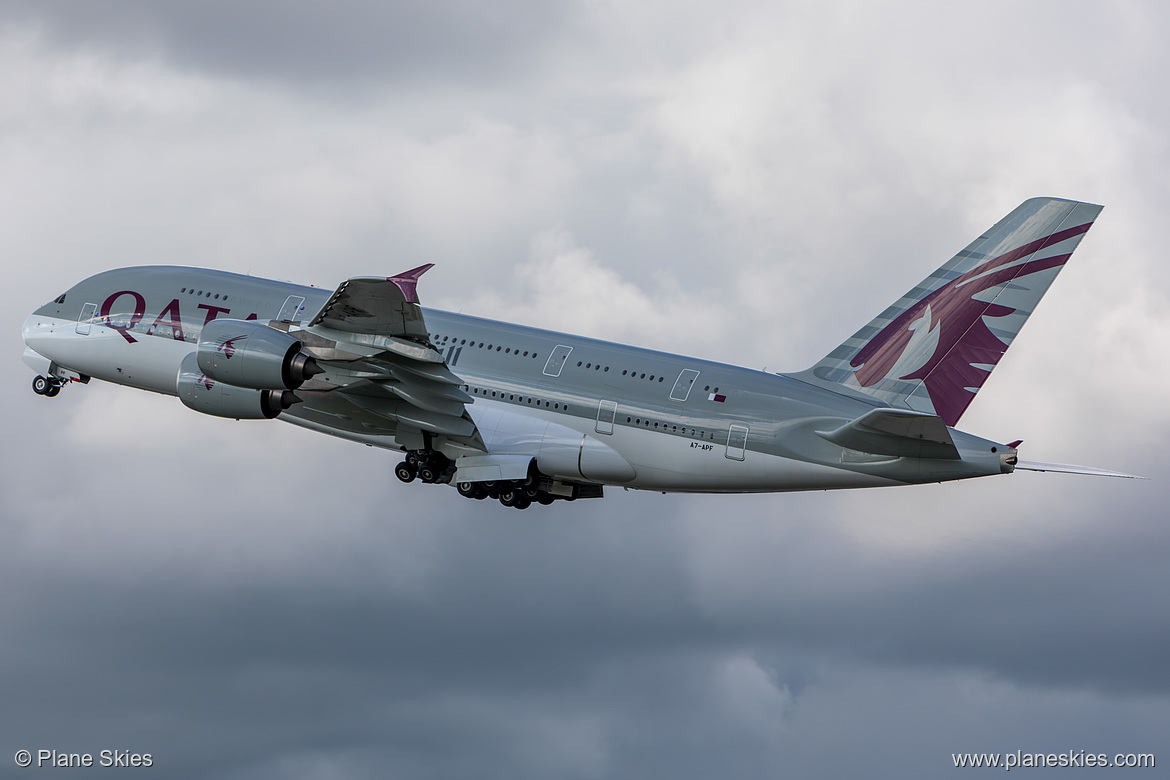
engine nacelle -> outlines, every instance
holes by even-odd
[[[235,419],[271,419],[301,400],[292,391],[281,389],[254,389],[235,386],[208,377],[201,369],[198,363],[197,353],[192,352],[183,359],[176,383],[176,390],[181,401],[189,408],[205,414]]]
[[[312,357],[303,353],[301,342],[287,334],[254,321],[227,319],[217,319],[205,324],[196,351],[199,369],[206,377],[241,388],[295,390],[311,377],[323,372]]]

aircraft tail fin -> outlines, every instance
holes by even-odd
[[[841,392],[853,392],[875,398],[888,405],[939,415],[949,427],[955,425],[1100,212],[1102,206],[1055,198],[1033,198],[1023,203],[811,368],[787,376]]]

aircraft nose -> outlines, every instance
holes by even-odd
[[[49,357],[54,351],[54,340],[59,339],[59,335],[55,336],[53,331],[61,332],[60,322],[55,322],[49,317],[34,313],[25,320],[22,329],[22,338],[27,348],[36,352],[43,356]]]
[[[43,320],[43,318],[38,318],[36,314],[32,314],[27,317],[22,328],[22,337],[25,344],[31,347],[33,346],[30,340],[34,338],[38,327],[38,320]]]
[[[22,330],[22,336],[26,346],[24,351],[23,362],[40,375],[49,375],[52,370],[52,362],[45,356],[46,344],[46,333],[47,325],[44,318],[34,314],[29,316],[24,323]]]

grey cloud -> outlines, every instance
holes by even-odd
[[[1013,28],[1009,57],[990,64],[939,56],[1000,33],[997,11],[968,10],[944,40],[916,26],[914,8],[875,20],[851,6],[827,16],[766,9],[590,5],[590,27],[576,5],[374,6],[359,8],[274,5],[2,3],[5,113],[0,126],[7,304],[0,316],[0,402],[7,411],[0,451],[0,612],[4,624],[2,748],[153,750],[167,777],[938,777],[956,750],[1162,750],[1170,718],[1165,556],[1166,415],[1160,397],[1165,288],[1155,207],[1165,186],[1157,130],[1160,53],[1110,41],[1152,10],[1136,6],[1103,22],[1054,4],[1061,33],[1039,26],[1044,6]],[[524,514],[391,477],[394,456],[284,426],[204,420],[168,399],[95,383],[46,400],[30,393],[18,333],[25,314],[81,277],[110,266],[161,261],[214,265],[325,285],[411,260],[440,261],[421,294],[452,308],[487,300],[508,313],[540,293],[518,274],[536,237],[559,229],[653,305],[684,289],[700,303],[662,326],[678,344],[659,344],[633,319],[629,340],[784,370],[819,357],[1036,187],[1105,201],[1105,216],[965,419],[975,433],[1025,435],[1029,456],[1129,469],[1155,478],[1138,484],[1028,473],[968,484],[846,494],[686,497],[625,493]],[[451,87],[329,102],[321,88],[388,82]],[[775,51],[800,60],[802,40],[818,54],[791,93]],[[1044,101],[1012,68],[1041,64],[1060,100]],[[612,320],[603,293],[575,308]],[[666,124],[662,106],[676,98],[692,109]],[[896,29],[897,57],[877,56]],[[833,113],[809,118],[827,94]]]
[[[464,0],[440,3],[410,2],[377,3],[353,0],[325,4],[305,1],[232,3],[219,0],[198,4],[125,0],[96,3],[84,2],[39,3],[8,0],[0,5],[0,16],[12,23],[28,25],[64,46],[89,47],[118,54],[161,55],[177,65],[234,77],[259,78],[291,85],[328,85],[345,93],[355,86],[440,83],[455,80],[466,84],[502,78],[524,79],[547,65],[549,51],[561,37],[573,32],[576,13],[574,4],[530,2],[526,0],[486,3]]]

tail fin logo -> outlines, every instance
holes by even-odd
[[[992,333],[984,317],[1003,317],[1018,311],[1012,306],[979,300],[980,294],[1005,283],[1066,264],[1071,252],[1021,262],[1017,261],[1085,232],[1092,226],[1091,222],[1057,232],[990,259],[916,301],[865,344],[850,361],[856,379],[862,387],[871,387],[886,379],[922,380],[938,414],[950,425],[954,425],[1009,345]]]

